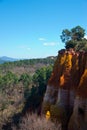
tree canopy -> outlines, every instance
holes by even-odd
[[[65,29],[63,30],[61,36],[60,37],[63,43],[64,42],[65,43],[65,47],[66,49],[73,48],[76,50],[83,50],[87,51],[87,39],[84,38],[85,34],[85,28],[84,30],[81,26],[77,26],[71,29],[72,30]]]

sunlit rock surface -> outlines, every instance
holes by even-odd
[[[58,56],[56,61],[54,65],[54,68],[48,83],[47,89],[44,97],[43,106],[43,112],[45,113],[49,110],[51,114],[51,118],[55,118],[56,119],[60,122],[62,123],[63,130],[87,130],[87,52],[82,51],[78,52],[76,52],[73,50],[72,49],[66,50],[63,49],[58,52]]]

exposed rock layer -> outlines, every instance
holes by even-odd
[[[59,51],[58,57],[54,65],[54,68],[51,76],[49,80],[46,92],[44,98],[43,106],[43,110],[45,113],[49,110],[51,113],[51,117],[54,118],[58,119],[62,124],[64,130],[68,128],[68,130],[87,130],[87,52],[75,52],[75,51],[71,49],[70,50],[66,50],[62,49],[64,50]]]

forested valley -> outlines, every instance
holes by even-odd
[[[53,65],[56,59],[56,57],[49,57],[47,58],[41,59],[37,59],[23,60],[11,62],[6,62],[0,65],[0,129],[10,129],[9,125],[8,124],[10,124],[13,122],[17,124],[20,117],[22,115],[26,114],[26,112],[36,112],[36,110],[39,115],[41,110],[41,105],[46,88],[47,83],[53,69]],[[8,125],[8,127],[6,126]]]
[[[62,106],[64,110],[65,111],[61,112],[60,105],[62,101],[64,105],[68,102],[68,107],[72,101],[70,101],[73,98],[72,94],[69,100],[69,99],[65,101],[66,97],[70,97],[65,95],[63,96],[58,97],[58,92],[59,92],[61,92],[57,89],[62,89],[61,94],[63,94],[62,91],[66,92],[66,88],[68,93],[70,89],[71,89],[71,93],[73,89],[76,95],[76,93],[77,89],[75,88],[80,85],[79,84],[80,82],[82,88],[80,93],[81,101],[80,99],[82,106],[82,98],[85,94],[86,96],[83,100],[84,105],[86,106],[85,100],[87,96],[87,82],[87,40],[85,37],[85,31],[82,27],[78,26],[76,26],[70,30],[66,29],[63,30],[61,36],[60,34],[61,41],[65,43],[65,48],[59,51],[57,57],[51,56],[46,58],[40,59],[21,60],[12,62],[5,62],[2,64],[0,64],[0,129],[3,130],[48,130],[46,129],[53,130],[67,130],[68,128],[68,120],[70,117],[66,120],[66,117],[70,116],[67,112],[68,109],[64,109],[64,106]],[[77,127],[82,128],[87,128],[87,124],[83,119],[83,125],[82,123],[81,126],[77,125]],[[77,109],[81,111],[79,112],[84,115],[84,111],[86,111],[86,109],[85,108],[82,112],[83,108],[79,109],[80,108]],[[54,103],[56,103],[57,99],[57,97],[58,99],[58,103],[57,101],[58,105],[53,107]],[[45,114],[44,112],[42,117],[41,118],[42,113],[42,109],[46,110]],[[45,100],[45,99],[49,101],[44,106]],[[46,116],[48,119],[50,116],[50,120],[46,120]],[[74,80],[77,75],[77,81]],[[64,112],[66,116],[62,117],[64,116],[63,112]],[[51,101],[55,101],[52,103],[51,105]],[[77,111],[77,115],[79,116],[79,114]],[[73,127],[70,126],[70,130]],[[48,113],[48,116],[45,115]],[[72,126],[73,126],[74,123],[72,123]],[[87,121],[87,117],[85,120]],[[73,108],[71,109],[74,109],[74,105]],[[83,117],[86,117],[86,113],[85,116]],[[65,119],[67,122],[66,124]],[[84,94],[83,92],[84,89]],[[78,94],[77,96],[78,99]],[[79,107],[79,102],[78,105]],[[73,120],[74,121],[74,117]]]

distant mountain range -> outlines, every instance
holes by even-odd
[[[3,57],[0,57],[0,64],[2,64],[6,62],[12,62],[20,60],[26,60],[24,59],[20,59],[22,58],[18,59],[5,56],[1,56]],[[55,59],[57,57],[55,56],[48,56],[50,57],[45,57],[48,59]],[[43,59],[44,59],[44,58],[40,58]],[[39,59],[38,57],[37,59]],[[27,60],[28,60],[28,59],[27,58]]]
[[[0,57],[0,64],[4,63],[5,62],[11,62],[19,60],[17,59],[5,56],[1,56],[3,57]]]

